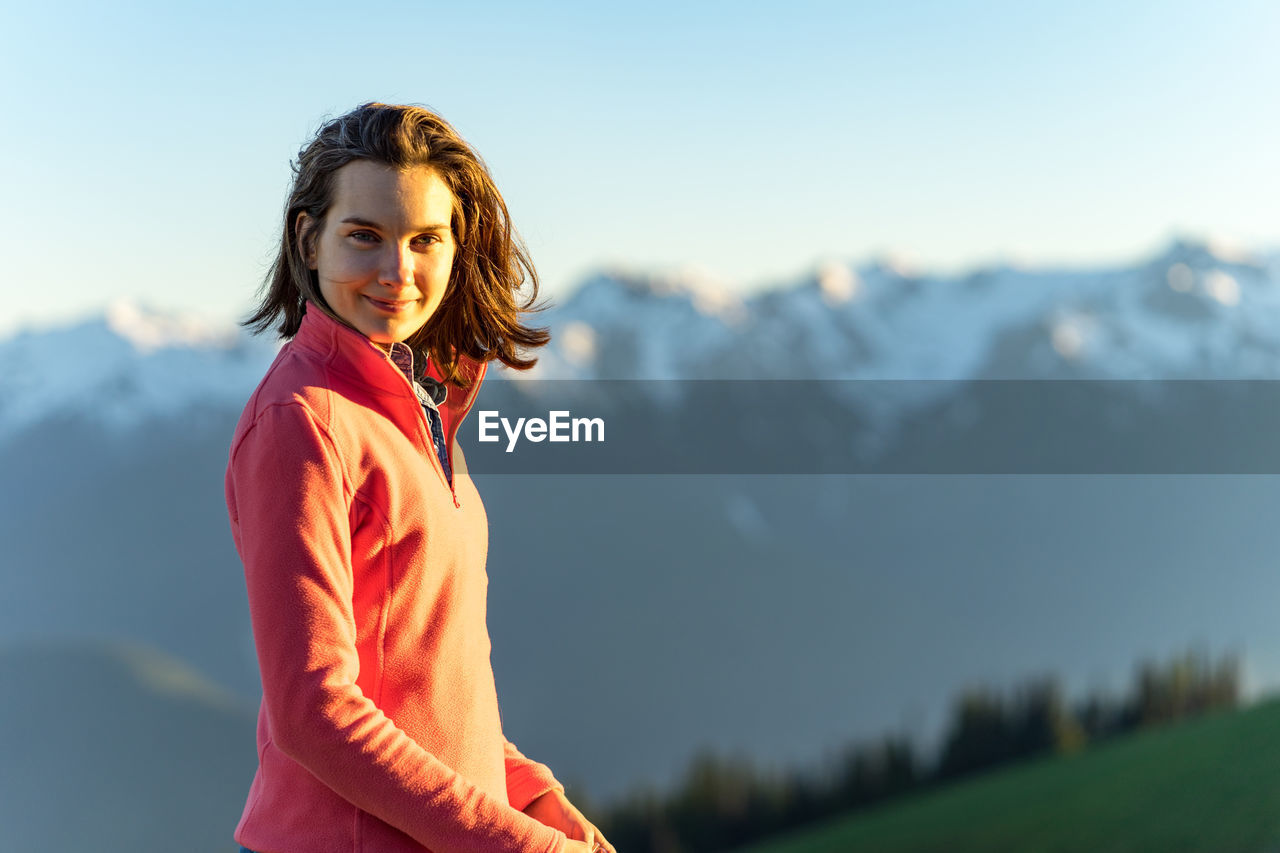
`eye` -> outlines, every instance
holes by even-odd
[[[441,238],[438,235],[434,234],[428,234],[420,235],[414,240],[418,245],[427,246],[433,245],[441,242]]]
[[[371,232],[366,230],[353,231],[348,237],[358,242],[367,243],[372,243],[377,241],[377,236]]]

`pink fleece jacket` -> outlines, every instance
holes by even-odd
[[[484,375],[485,364],[466,360],[462,368],[474,379],[468,392],[452,387],[442,413],[455,478],[451,489],[436,456],[424,414],[406,377],[370,340],[312,307],[249,401],[234,434],[225,484],[233,537],[243,563],[263,689],[257,732],[259,766],[234,838],[259,853],[451,853],[458,851],[561,853],[566,836],[520,813],[535,797],[560,786],[547,768],[522,756],[503,736],[491,665],[486,616],[487,517],[454,439]]]

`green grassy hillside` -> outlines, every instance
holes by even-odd
[[[819,851],[894,853],[933,851],[1017,851],[1021,853],[1060,851],[1210,851],[1220,853],[1280,851],[1280,701],[1274,699],[1242,711],[1219,714],[1172,726],[1146,731],[1069,756],[1048,758],[990,773],[750,848],[751,853],[815,853]]]

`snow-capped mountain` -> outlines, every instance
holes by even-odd
[[[0,344],[0,438],[22,431],[48,418],[85,416],[100,426],[120,430],[150,419],[174,415],[195,407],[240,405],[262,375],[277,347],[272,343],[244,335],[231,325],[148,310],[119,301],[98,316],[60,328],[20,332]]]
[[[532,320],[553,330],[553,340],[534,370],[511,378],[640,379],[767,379],[1268,378],[1280,376],[1280,255],[1249,254],[1206,242],[1178,240],[1150,259],[1130,266],[1087,270],[1043,270],[998,266],[952,277],[926,276],[886,261],[855,266],[828,262],[794,283],[744,298],[695,276],[655,276],[614,272],[591,276],[575,293]],[[45,420],[91,411],[96,422],[117,429],[198,406],[238,406],[261,376],[277,345],[234,327],[116,304],[99,316],[62,328],[22,332],[0,343],[0,438]]]
[[[1275,256],[1254,255],[1203,242],[1177,240],[1153,258],[1132,266],[1087,270],[1038,270],[1000,266],[950,278],[916,274],[898,265],[879,263],[857,266],[827,263],[796,283],[743,300],[699,283],[619,274],[594,276],[566,303],[541,318],[558,334],[543,365],[544,375],[592,378],[685,378],[964,379],[1071,377],[1113,378],[1270,377],[1280,371],[1280,264]]]

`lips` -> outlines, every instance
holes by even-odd
[[[364,294],[364,299],[368,301],[374,308],[389,313],[399,313],[404,311],[411,307],[415,302],[415,300],[388,300],[378,299]]]

